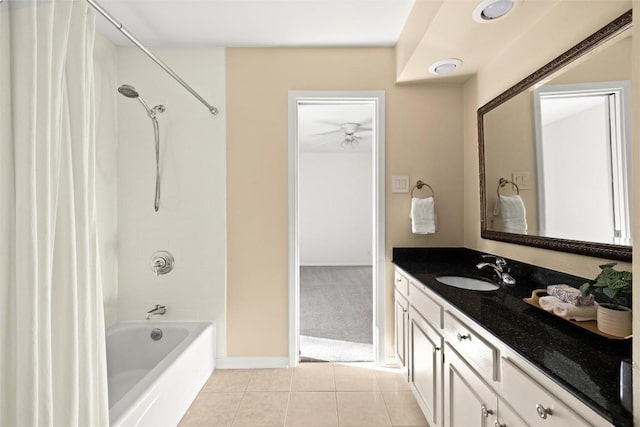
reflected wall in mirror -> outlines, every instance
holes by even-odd
[[[485,238],[627,261],[631,261],[631,93],[631,10],[483,106],[478,111],[481,194],[481,236]],[[506,185],[499,185],[501,179],[506,180]]]

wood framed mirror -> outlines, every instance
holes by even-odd
[[[632,257],[631,140],[630,82],[631,78],[631,34],[632,10],[621,16],[531,74],[478,109],[478,123],[481,206],[481,238],[630,262]]]

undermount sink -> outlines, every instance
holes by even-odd
[[[468,290],[485,291],[491,291],[499,289],[499,285],[486,281],[478,279],[468,277],[458,276],[442,276],[436,278],[437,281],[443,284],[454,287]]]

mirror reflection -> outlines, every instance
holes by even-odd
[[[481,116],[484,144],[484,226],[482,230],[617,245],[631,245],[631,92],[631,30],[627,28],[586,54]]]

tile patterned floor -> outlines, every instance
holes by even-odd
[[[307,363],[291,369],[216,370],[182,419],[179,427],[336,427],[340,426],[361,427],[403,426],[424,427],[428,425],[403,375],[397,370],[373,368],[369,365],[349,365],[322,363]]]

